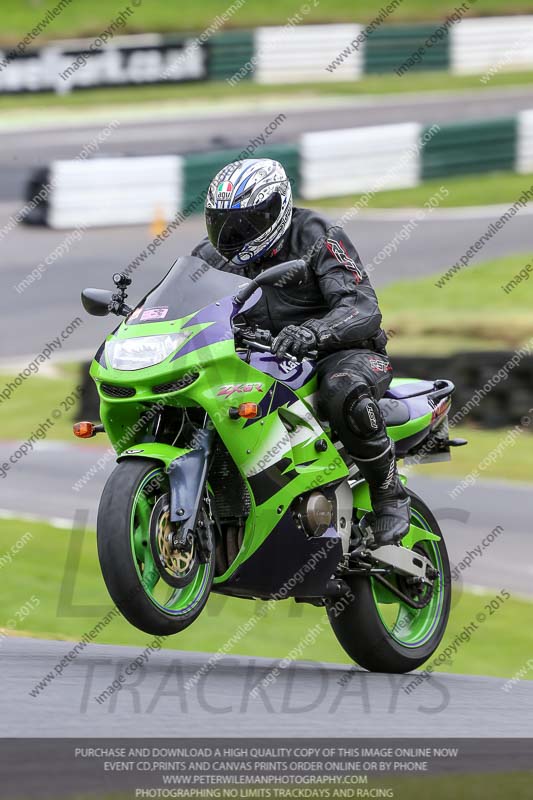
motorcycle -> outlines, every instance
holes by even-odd
[[[335,635],[349,657],[368,670],[403,673],[422,665],[436,650],[444,634],[450,610],[451,582],[447,549],[437,521],[422,499],[409,489],[413,511],[409,531],[400,544],[376,547],[370,532],[358,523],[371,508],[368,486],[317,407],[316,359],[279,359],[271,353],[272,333],[247,325],[244,315],[259,300],[263,287],[278,286],[296,292],[308,269],[303,261],[286,262],[266,270],[253,280],[214,269],[195,256],[179,257],[161,282],[132,309],[125,303],[131,279],[121,272],[113,276],[116,290],[84,289],[81,302],[88,313],[100,316],[112,313],[125,318],[99,348],[89,369],[100,396],[100,423],[77,422],[73,431],[83,439],[105,431],[117,453],[117,464],[102,492],[97,521],[98,556],[105,584],[117,608],[132,625],[152,635],[174,635],[197,620],[212,592],[244,599],[280,600],[287,598],[324,607]],[[453,388],[452,382],[395,378],[380,405],[398,458],[419,462],[449,458],[450,447],[465,442],[448,438],[448,416]]]

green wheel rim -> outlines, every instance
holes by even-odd
[[[442,574],[443,564],[437,541],[423,540],[418,543],[423,549],[425,554],[439,572],[440,577],[435,579],[432,596],[428,604],[420,609],[413,609],[376,580],[371,578],[371,583],[374,600],[382,623],[390,635],[400,644],[405,647],[414,648],[420,647],[429,640],[434,633],[439,623],[445,604],[445,587]],[[432,532],[429,524],[419,512],[413,509],[412,514],[413,522],[421,528]]]
[[[183,588],[173,588],[162,579],[153,558],[149,540],[149,526],[151,511],[158,494],[151,495],[146,491],[148,486],[154,479],[165,474],[163,468],[154,468],[143,478],[136,492],[132,506],[130,521],[130,532],[132,555],[142,589],[151,602],[159,609],[170,615],[179,616],[189,613],[201,600],[207,587],[209,574],[209,564],[200,564],[191,582]]]

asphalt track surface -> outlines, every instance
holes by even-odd
[[[2,643],[0,711],[0,736],[70,737],[113,736],[153,737],[236,736],[326,736],[473,737],[527,737],[533,734],[533,719],[528,711],[533,705],[533,682],[520,681],[508,693],[502,689],[504,679],[443,674],[431,676],[407,693],[404,689],[414,677],[366,673],[354,668],[342,682],[349,666],[298,662],[283,670],[275,682],[254,697],[249,693],[276,665],[276,660],[225,656],[209,671],[200,673],[210,654],[164,650],[154,653],[146,665],[108,700],[98,703],[97,698],[141,651],[135,648],[91,644],[35,698],[30,693],[36,685],[70,649],[71,643],[11,638]]]
[[[323,97],[303,102],[281,97],[274,101],[256,100],[252,109],[232,105],[230,97],[218,113],[212,109],[189,116],[186,106],[172,115],[161,116],[155,106],[153,119],[122,122],[101,148],[103,154],[132,154],[190,153],[232,147],[245,148],[250,141],[261,135],[272,120],[282,112],[287,117],[269,139],[269,143],[294,142],[302,132],[328,130],[403,122],[417,122],[427,124],[511,116],[522,110],[533,108],[533,90],[530,86],[500,89],[363,97]],[[45,165],[55,158],[73,158],[113,119],[121,120],[120,113],[110,108],[108,119],[94,124],[56,125],[40,131],[7,131],[0,133],[0,200],[21,198],[22,187],[32,168]]]

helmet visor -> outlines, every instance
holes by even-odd
[[[259,238],[273,226],[280,214],[282,203],[282,198],[278,192],[274,192],[263,202],[255,206],[246,208],[220,209],[206,208],[206,225],[209,240],[215,249],[227,260],[233,259],[246,245]]]

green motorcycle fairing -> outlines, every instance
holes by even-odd
[[[99,393],[101,420],[119,458],[147,458],[163,463],[167,472],[171,463],[192,450],[147,439],[146,429],[164,407],[203,409],[244,480],[251,502],[241,548],[225,573],[214,578],[219,589],[244,595],[271,594],[297,566],[312,558],[326,542],[328,551],[313,580],[303,581],[292,594],[316,594],[331,574],[342,553],[340,534],[331,526],[322,536],[308,537],[297,526],[290,508],[297,497],[316,488],[332,490],[347,480],[349,470],[332,440],[315,415],[316,376],[313,362],[280,361],[271,354],[236,350],[231,320],[259,299],[259,291],[241,308],[234,301],[234,293],[245,281],[239,276],[214,270],[194,257],[179,258],[160,284],[149,293],[100,347],[90,368]],[[393,439],[422,434],[430,424],[431,411],[400,425],[401,431],[388,428]],[[237,415],[240,403],[256,403],[258,416],[250,418]],[[263,557],[270,547],[270,563],[277,562],[271,577],[265,576],[266,563]],[[360,490],[353,495],[355,508],[365,508]]]

